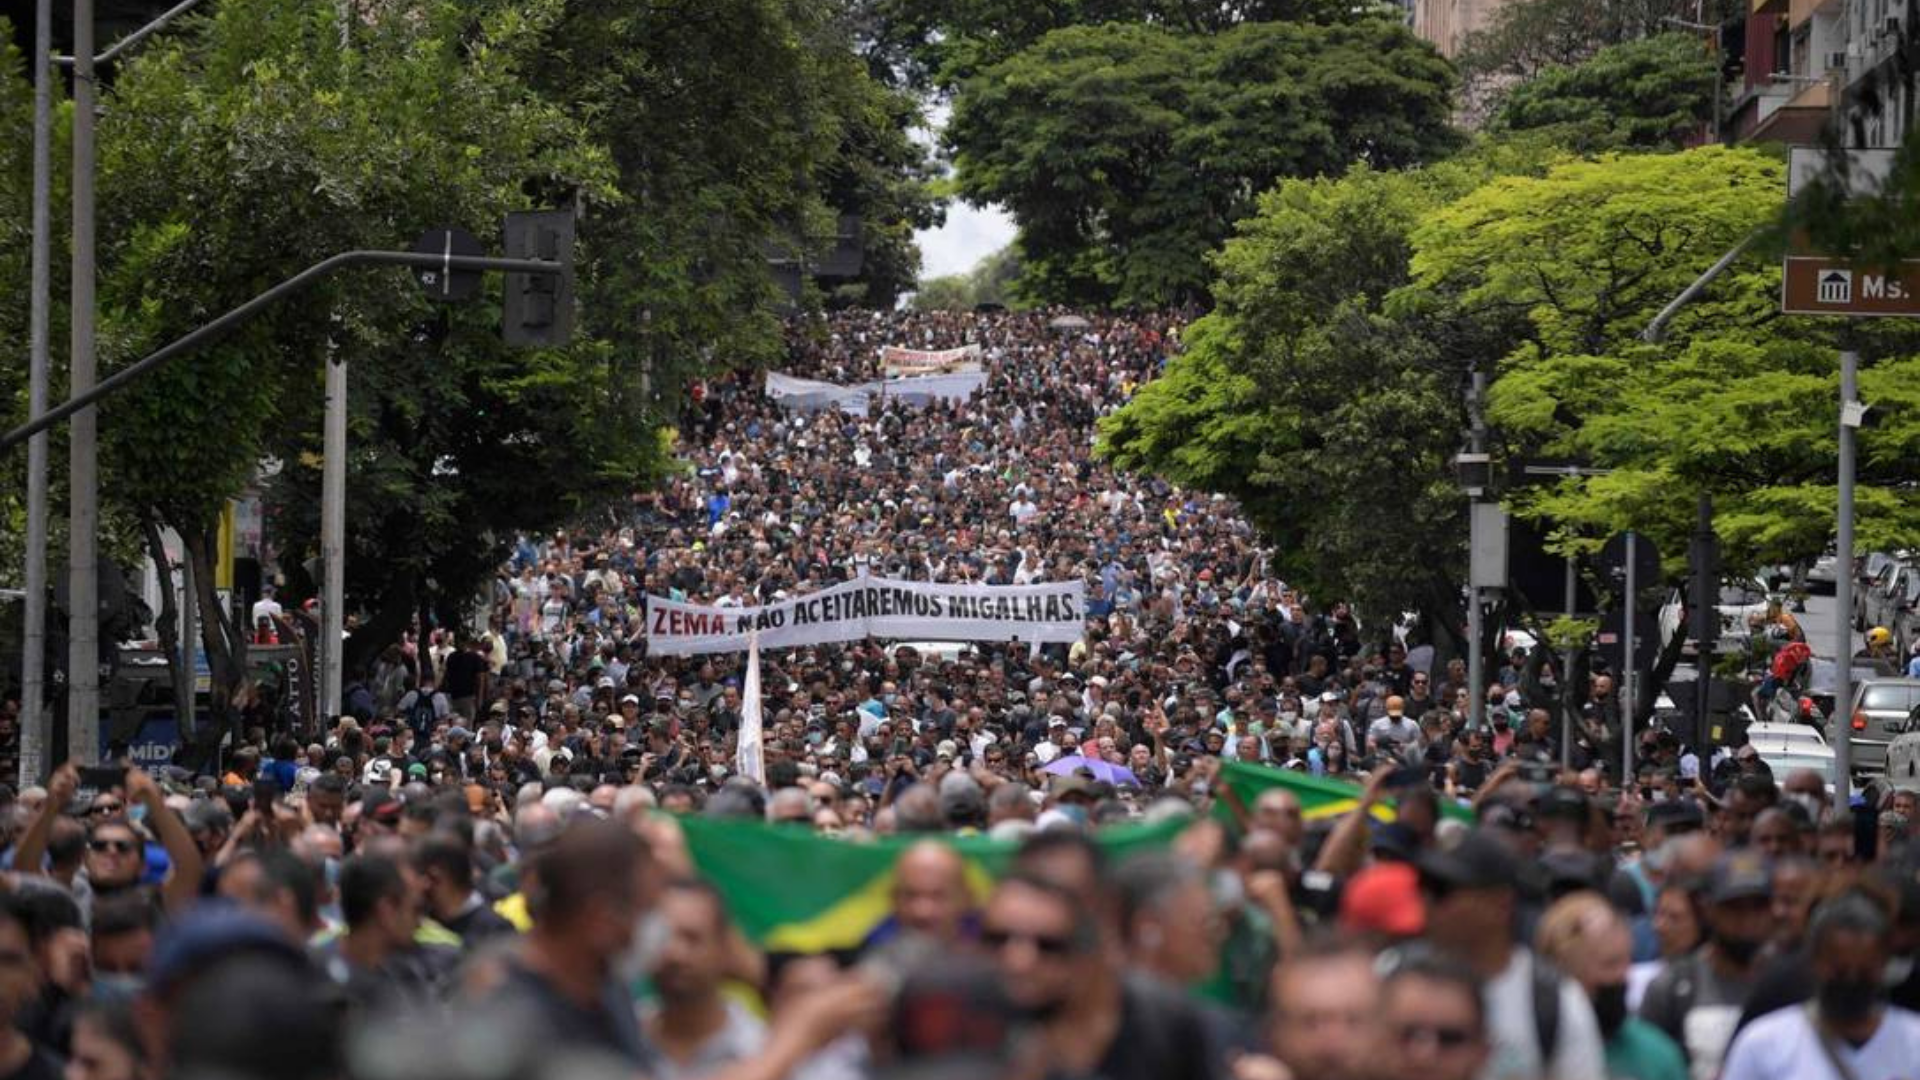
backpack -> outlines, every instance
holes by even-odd
[[[1550,1070],[1557,1043],[1560,1025],[1560,986],[1562,975],[1556,967],[1536,954],[1533,958],[1531,991],[1535,1034],[1540,1051],[1543,1071]]]
[[[438,719],[434,701],[435,691],[416,690],[414,694],[414,702],[407,712],[406,721],[409,727],[413,729],[417,738],[424,740],[428,737]]]

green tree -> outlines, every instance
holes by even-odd
[[[1369,11],[1368,5],[1341,4],[1332,0],[1049,0],[1043,4],[1019,0],[867,0],[853,5],[848,15],[878,75],[918,87],[952,88],[1033,45],[1052,32],[1071,27],[1126,23],[1161,27],[1182,34],[1215,34],[1252,22],[1345,22]]]
[[[1730,0],[1714,0],[1702,10],[1696,0],[1626,0],[1605,4],[1584,3],[1579,0],[1518,0],[1498,7],[1486,28],[1469,37],[1460,64],[1470,89],[1485,90],[1492,84],[1531,79],[1552,68],[1576,66],[1608,47],[1673,31],[1675,21],[1712,22],[1744,12]]]
[[[1592,545],[1622,527],[1638,528],[1679,564],[1699,493],[1712,495],[1729,569],[1810,558],[1822,551],[1833,531],[1833,410],[1837,395],[1833,329],[1817,321],[1778,316],[1779,265],[1761,254],[1750,257],[1674,321],[1666,344],[1644,345],[1637,336],[1656,311],[1724,250],[1778,213],[1784,193],[1784,168],[1760,152],[1715,147],[1668,155],[1613,157],[1560,164],[1543,177],[1496,180],[1431,216],[1415,234],[1414,276],[1418,287],[1455,290],[1469,307],[1525,313],[1525,332],[1509,343],[1491,392],[1490,417],[1508,452],[1573,455],[1614,471],[1605,477],[1568,482],[1515,496],[1514,509],[1540,519],[1572,542]],[[1864,434],[1859,498],[1862,543],[1872,546],[1911,536],[1920,519],[1904,490],[1911,485],[1910,454],[1920,446],[1920,421],[1896,407],[1896,421]],[[1862,388],[1899,407],[1913,402],[1915,335],[1897,328],[1857,340],[1868,356]]]
[[[178,33],[151,42],[115,79],[100,131],[102,364],[109,369],[176,337],[303,267],[344,249],[402,247],[432,227],[458,223],[486,234],[504,211],[528,206],[528,191],[569,192],[584,200],[616,199],[606,158],[563,111],[529,92],[516,59],[544,5],[390,4],[374,19],[342,23],[332,0],[231,0]],[[592,405],[607,402],[605,369],[587,347],[524,357],[499,342],[497,302],[437,309],[401,271],[348,271],[267,311],[219,341],[162,369],[102,407],[103,493],[145,524],[153,558],[166,569],[157,526],[174,527],[196,572],[217,719],[243,683],[248,627],[236,624],[213,594],[214,529],[223,506],[253,479],[262,459],[280,458],[282,493],[310,506],[318,485],[304,459],[316,447],[324,363],[335,354],[353,361],[351,599],[375,612],[374,634],[389,603],[407,607],[432,586],[458,596],[474,579],[456,561],[505,542],[486,533],[502,505],[548,521],[612,469],[648,472],[658,446],[645,432],[623,432]],[[541,393],[577,400],[588,421],[536,411]],[[404,504],[413,526],[395,543],[382,495]],[[503,479],[547,477],[508,496]],[[297,562],[298,534],[288,534],[286,562]]]
[[[1434,159],[1456,144],[1447,123],[1451,69],[1432,49],[1389,20],[1366,19],[1348,25],[1246,24],[1209,36],[1180,35],[1154,26],[1116,24],[1059,30],[963,85],[945,136],[954,153],[960,194],[974,203],[1003,203],[1017,218],[1025,264],[1021,288],[1029,299],[1084,305],[1158,305],[1198,299],[1207,289],[1206,257],[1254,207],[1255,195],[1283,177],[1337,173],[1356,160],[1391,169]]]
[[[1496,130],[1550,129],[1571,147],[1586,152],[1626,149],[1675,148],[1713,119],[1717,86],[1714,57],[1699,39],[1685,34],[1667,33],[1605,47],[1577,65],[1550,67],[1515,88],[1503,99],[1491,123]]]
[[[1276,548],[1281,572],[1316,595],[1351,598],[1364,618],[1380,626],[1407,610],[1425,610],[1442,642],[1458,647],[1463,619],[1459,584],[1464,572],[1465,506],[1446,465],[1467,426],[1462,391],[1468,365],[1486,348],[1488,329],[1427,293],[1410,305],[1397,294],[1410,279],[1411,235],[1425,217],[1493,175],[1532,167],[1551,153],[1533,142],[1521,148],[1485,144],[1456,160],[1417,170],[1390,173],[1358,165],[1342,177],[1286,181],[1267,194],[1215,261],[1217,310],[1190,328],[1182,355],[1101,426],[1100,451],[1123,467],[1152,471],[1183,485],[1232,495]]]

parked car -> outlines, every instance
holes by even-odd
[[[1855,630],[1863,632],[1872,624],[1867,620],[1872,607],[1870,599],[1875,591],[1884,584],[1891,573],[1898,567],[1900,560],[1897,556],[1882,552],[1874,552],[1865,557],[1861,564],[1861,572],[1856,580],[1853,596],[1853,616]]]
[[[1851,770],[1856,773],[1878,774],[1884,770],[1887,760],[1887,748],[1895,738],[1910,731],[1920,730],[1920,679],[1898,678],[1877,678],[1862,681],[1854,693],[1847,733],[1851,748]],[[1830,728],[1829,738],[1838,738],[1840,733]]]
[[[1770,601],[1776,599],[1762,579],[1756,578],[1729,579],[1721,585],[1716,608],[1719,615],[1720,638],[1715,651],[1722,653],[1746,651],[1756,628],[1766,617]]]
[[[1800,769],[1811,769],[1826,778],[1829,792],[1834,790],[1835,751],[1829,745],[1781,742],[1776,740],[1758,741],[1750,738],[1750,743],[1755,746],[1760,758],[1767,766],[1777,782],[1784,781],[1789,774]]]
[[[1880,626],[1895,631],[1898,640],[1897,628],[1905,615],[1910,623],[1916,602],[1920,600],[1920,563],[1901,560],[1890,564],[1867,595],[1864,613],[1865,629]]]

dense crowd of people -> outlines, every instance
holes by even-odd
[[[782,411],[744,373],[698,387],[681,438],[687,468],[604,528],[522,539],[503,568],[484,624],[410,634],[347,688],[347,713],[317,732],[245,732],[214,775],[63,768],[9,800],[0,924],[0,1080],[226,1078],[618,1076],[846,1080],[882,1075],[1497,1080],[1895,1080],[1920,1058],[1920,870],[1908,837],[1920,798],[1892,791],[1885,814],[1836,805],[1819,774],[1772,775],[1755,754],[1699,752],[1657,726],[1627,734],[1612,680],[1601,674],[1563,726],[1552,671],[1516,654],[1475,687],[1461,664],[1287,585],[1231,502],[1111,470],[1092,453],[1096,421],[1156,374],[1178,345],[1179,317],[844,312],[791,324],[789,373],[846,384],[876,377],[882,345],[938,350],[977,343],[987,385],[974,400],[915,407],[881,397],[869,414]],[[761,669],[764,783],[740,776],[744,656],[649,656],[643,634],[648,596],[730,608],[771,602],[865,575],[954,583],[1085,582],[1086,632],[1072,645],[868,641],[766,652]],[[764,949],[738,927],[679,824],[694,816],[764,822],[829,843],[892,845],[887,917],[861,947],[812,954]],[[947,839],[981,833],[1013,849],[1006,874],[988,882]],[[1123,858],[1106,841],[1136,824],[1162,826],[1168,842]],[[1291,777],[1356,780],[1343,801],[1306,801]],[[1610,772],[1626,737],[1636,739],[1636,773]]]

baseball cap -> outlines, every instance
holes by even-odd
[[[1074,774],[1055,774],[1049,782],[1048,793],[1058,800],[1070,796],[1080,796],[1090,799],[1094,797],[1093,783],[1090,778]]]
[[[641,703],[641,699],[637,695],[629,693],[620,699],[620,704],[625,705],[630,703],[637,705]]]
[[[1342,700],[1340,695],[1333,691],[1325,691],[1319,696],[1319,700],[1324,703],[1336,703]]]
[[[1068,726],[1065,718],[1055,713],[1049,718],[1047,726],[1050,728],[1060,727],[1061,728]]]
[[[952,759],[957,755],[957,745],[954,740],[949,739],[940,741],[937,745],[936,752],[937,756]]]
[[[1426,852],[1418,859],[1417,866],[1424,881],[1455,889],[1514,888],[1520,871],[1518,860],[1505,845],[1483,830],[1470,831],[1452,850]]]
[[[1341,929],[1350,933],[1376,933],[1398,938],[1417,936],[1424,932],[1426,919],[1425,905],[1419,891],[1419,873],[1410,863],[1382,862],[1363,869],[1352,878],[1341,895],[1338,918]]]
[[[1753,898],[1770,898],[1772,894],[1772,879],[1771,868],[1766,857],[1755,851],[1742,850],[1728,853],[1717,860],[1711,873],[1707,893],[1708,902],[1718,904]]]
[[[1653,804],[1647,811],[1647,823],[1649,827],[1662,827],[1670,833],[1702,829],[1705,825],[1705,816],[1701,807],[1689,798]]]

